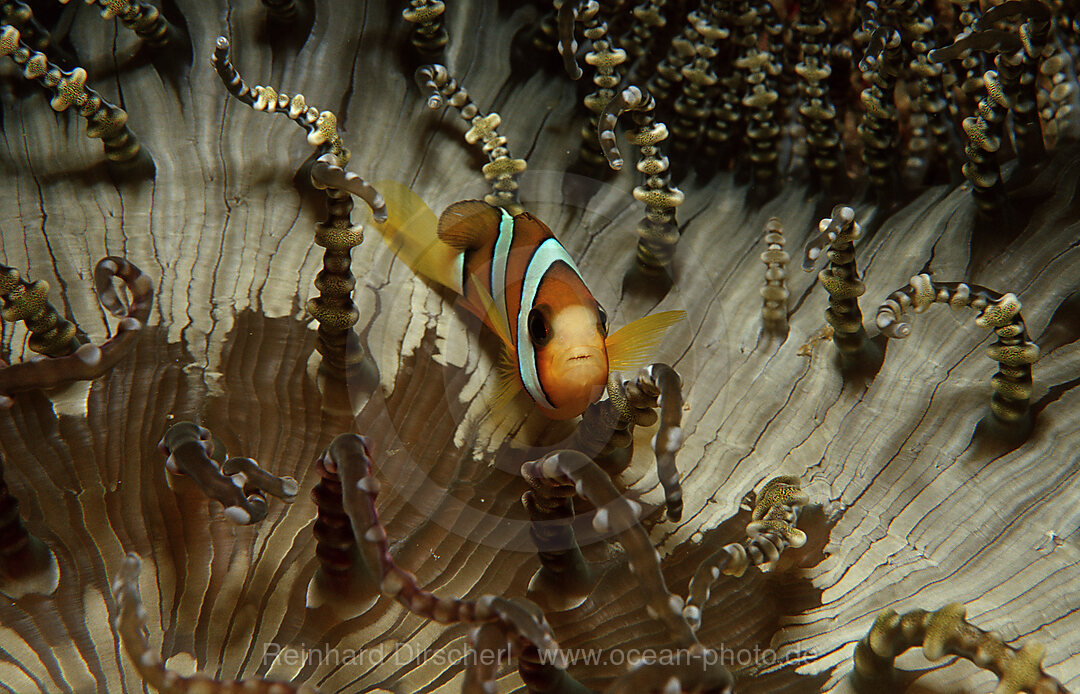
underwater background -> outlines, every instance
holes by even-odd
[[[41,293],[6,272],[0,357],[26,370],[0,372],[0,692],[126,692],[144,690],[115,625],[118,593],[138,585],[148,646],[172,672],[189,677],[262,678],[325,691],[439,692],[478,686],[467,653],[469,628],[437,623],[355,577],[329,581],[334,547],[378,564],[374,544],[356,549],[341,505],[341,482],[317,459],[339,433],[365,435],[392,561],[435,595],[538,602],[583,691],[666,687],[676,671],[659,666],[635,683],[624,678],[629,654],[684,646],[669,616],[651,617],[659,584],[682,601],[693,577],[722,547],[747,540],[746,494],[779,475],[797,478],[804,494],[795,541],[766,569],[718,577],[700,611],[699,648],[731,656],[735,692],[850,691],[854,649],[882,612],[964,604],[967,621],[1017,647],[1043,645],[1045,673],[1073,690],[1080,684],[1080,154],[1075,147],[1077,14],[1071,3],[1007,2],[992,35],[963,13],[979,13],[978,3],[563,2],[577,10],[578,81],[559,56],[557,12],[548,3],[450,0],[442,13],[410,25],[397,3],[161,1],[167,32],[142,14],[142,34],[82,3],[2,2],[0,264],[45,283],[54,310],[115,364],[93,379],[43,391],[94,365],[34,363],[22,297]],[[333,197],[312,186],[312,161],[329,150],[319,125],[256,111],[231,96],[210,62],[221,35],[247,85],[267,85],[335,114],[339,168],[411,188],[437,214],[452,203],[504,191],[555,231],[616,328],[655,311],[682,310],[688,317],[667,332],[651,359],[673,367],[681,378],[681,445],[673,445],[682,492],[681,517],[665,517],[651,426],[637,426],[631,452],[607,466],[621,498],[635,501],[641,520],[605,533],[593,501],[577,499],[572,522],[590,572],[579,584],[529,585],[540,569],[522,464],[580,441],[577,423],[492,410],[499,341],[451,294],[419,279],[378,236],[371,211],[358,200],[350,218],[364,240],[345,249],[318,226],[337,214]],[[199,484],[168,470],[159,443],[171,425],[190,420],[210,430],[230,454],[298,484],[261,501],[265,518],[234,524]],[[413,77],[419,65],[442,63],[522,160],[485,178],[484,128],[442,109]],[[997,678],[959,657],[932,664],[918,650],[898,660],[906,691],[991,691]],[[625,165],[617,174],[605,162],[586,104],[636,84],[657,99],[654,111],[625,113],[615,128]],[[87,137],[78,73],[44,87],[39,49],[56,70],[85,69],[86,85],[124,111],[136,142],[116,134],[115,113],[91,116],[108,141]],[[1032,51],[1030,35],[1046,31],[1046,45],[1018,68],[1045,66],[1015,93],[994,91],[994,57]],[[978,58],[923,75],[931,38],[939,49],[968,32]],[[888,340],[877,310],[899,288],[911,336]],[[990,297],[993,308],[1007,292],[1023,303],[999,323],[958,294]],[[100,258],[134,290],[101,303]],[[523,687],[516,655],[488,674],[501,692]],[[1018,104],[1029,87],[1038,97],[1034,133]],[[830,260],[820,233],[831,229],[854,253],[835,246]],[[651,148],[645,131],[664,121],[671,136]],[[605,50],[627,50],[625,62],[587,61]],[[830,28],[820,34],[798,28],[814,13]],[[656,551],[662,582],[640,577]],[[865,330],[848,328],[857,297]],[[723,691],[683,679],[685,691]]]

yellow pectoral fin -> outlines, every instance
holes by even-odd
[[[417,274],[461,293],[461,251],[451,247],[440,240],[437,233],[437,217],[423,200],[407,186],[394,180],[382,180],[373,185],[385,198],[388,217],[387,221],[375,226],[393,252]]]
[[[470,276],[470,281],[478,294],[489,323],[503,344],[495,369],[497,380],[496,394],[489,409],[499,418],[506,416],[513,407],[514,400],[523,390],[520,382],[516,352],[510,340],[510,330],[503,315],[497,308],[493,299],[480,283],[475,276]]]
[[[606,341],[609,365],[609,369],[623,371],[638,368],[647,364],[652,357],[655,346],[663,337],[668,328],[687,317],[685,311],[677,310],[652,314],[631,322],[608,337]]]
[[[492,412],[498,419],[506,418],[514,407],[515,398],[523,392],[518,375],[518,367],[516,358],[509,349],[504,349],[501,353],[496,367],[497,381],[495,396],[490,406]]]

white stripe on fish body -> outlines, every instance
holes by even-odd
[[[450,288],[460,295],[464,297],[464,289],[467,285],[465,256],[465,252],[460,252],[453,258],[454,270],[452,275],[461,285],[457,286],[450,285]]]
[[[500,208],[501,215],[498,233],[491,262],[490,274],[492,298],[507,327],[511,325],[506,302],[506,276],[509,257],[514,238],[514,219],[505,209]]]
[[[517,344],[519,371],[525,388],[535,402],[548,409],[556,409],[547,398],[539,381],[535,350],[528,333],[527,322],[542,280],[550,268],[557,262],[565,262],[580,279],[580,274],[574,262],[565,249],[555,238],[548,238],[537,248],[527,267],[522,288],[521,300],[517,320]]]

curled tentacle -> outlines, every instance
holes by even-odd
[[[1025,433],[1030,429],[1030,400],[1032,389],[1031,366],[1041,357],[1038,345],[1028,339],[1025,323],[1020,313],[1021,305],[1014,293],[1002,294],[978,285],[954,282],[935,282],[926,273],[911,277],[909,285],[891,293],[878,310],[876,322],[883,334],[891,338],[905,338],[911,333],[910,325],[901,319],[909,308],[918,314],[934,303],[946,303],[955,308],[969,306],[981,311],[975,320],[977,326],[993,330],[999,340],[987,349],[988,356],[999,363],[999,369],[991,381],[994,392],[991,403],[993,416],[1002,423],[1019,426],[1018,431]]]
[[[598,126],[600,146],[611,167],[616,170],[621,169],[623,162],[616,141],[616,128],[619,116],[628,111],[635,111],[636,130],[628,136],[629,141],[639,148],[640,155],[636,168],[644,175],[644,183],[635,187],[633,192],[634,198],[646,206],[646,215],[638,224],[637,262],[640,268],[647,272],[663,271],[671,264],[680,235],[675,211],[684,201],[685,197],[679,189],[671,185],[668,159],[663,153],[662,143],[668,139],[669,133],[665,123],[653,119],[655,101],[649,93],[636,86],[630,86],[615,95],[599,114]]]
[[[381,194],[363,178],[357,174],[342,168],[337,157],[333,154],[328,152],[318,158],[312,167],[311,172],[312,181],[316,188],[333,188],[347,192],[360,198],[371,208],[375,221],[381,223],[386,221],[387,213],[384,200]]]
[[[583,73],[576,60],[576,55],[578,44],[574,35],[576,22],[586,22],[596,16],[600,9],[599,4],[596,0],[563,0],[558,8],[558,13],[557,17],[559,37],[557,47],[559,52],[562,57],[565,70],[572,80],[579,80]]]
[[[668,520],[675,522],[680,520],[683,506],[682,493],[675,457],[683,442],[683,435],[681,427],[682,405],[681,378],[671,367],[664,364],[654,364],[640,371],[636,379],[626,385],[627,398],[632,408],[641,409],[643,404],[652,403],[652,407],[660,406],[660,426],[652,442],[656,459],[658,477],[665,492],[665,500]]]
[[[593,590],[595,577],[579,548],[573,524],[575,514],[572,490],[565,488],[536,486],[522,494],[522,503],[531,519],[530,534],[536,546],[541,567],[530,581],[528,589],[530,598],[534,596],[547,606],[567,609],[581,604]]]
[[[31,50],[21,39],[20,32],[11,25],[3,24],[0,28],[0,56],[7,55],[23,69],[23,76],[27,79],[36,80],[54,95],[49,104],[56,112],[64,111],[73,106],[77,109],[78,114],[87,120],[87,137],[101,138],[106,158],[112,162],[123,163],[133,162],[142,150],[136,138],[127,127],[128,114],[122,109],[106,101],[94,90],[86,86],[87,72],[83,67],[76,67],[71,70],[63,70],[51,63],[45,54]]]
[[[225,508],[224,513],[229,520],[239,525],[247,525],[263,520],[267,513],[266,493],[292,503],[299,487],[292,477],[278,477],[261,468],[251,458],[233,458],[222,461],[224,451],[215,449],[215,442],[210,431],[191,422],[178,422],[167,430],[158,445],[160,452],[166,456],[165,467],[170,473],[190,476],[205,496],[221,503]]]
[[[840,236],[842,230],[849,227],[854,231],[851,225],[854,220],[854,211],[849,207],[838,206],[834,209],[832,217],[822,219],[819,224],[819,233],[805,245],[802,270],[809,272],[814,270],[823,252],[830,248]],[[855,236],[850,240],[855,240],[859,236]]]
[[[172,26],[154,5],[140,0],[86,0],[86,4],[98,4],[101,8],[100,16],[105,20],[120,19],[121,23],[150,45],[159,48],[167,45],[179,38],[180,32]],[[67,4],[71,0],[59,0],[61,4]]]
[[[316,147],[328,149],[347,163],[349,156],[337,131],[337,116],[329,111],[321,111],[307,105],[305,96],[299,93],[292,97],[271,87],[258,85],[250,88],[230,61],[229,53],[230,43],[225,37],[219,36],[216,41],[211,63],[229,94],[256,111],[281,112],[306,130],[308,143]]]
[[[1014,52],[1024,48],[1020,39],[1015,33],[1002,30],[986,29],[965,35],[949,45],[929,52],[929,57],[931,61],[940,63],[963,58],[972,51],[1003,52]]]
[[[440,597],[422,588],[413,574],[399,566],[389,550],[387,533],[380,520],[375,503],[379,490],[379,484],[372,474],[372,465],[366,439],[355,434],[342,434],[333,440],[320,459],[327,471],[340,475],[344,508],[349,517],[357,543],[371,548],[378,562],[377,572],[382,593],[393,598],[417,615],[444,624],[464,623],[475,624],[497,622],[518,648],[534,646],[545,654],[546,662],[565,668],[565,660],[541,612],[521,603],[486,594],[475,601]]]
[[[741,576],[750,565],[766,568],[777,561],[784,548],[803,546],[807,539],[805,534],[795,526],[800,508],[810,501],[801,489],[799,479],[791,476],[781,476],[768,481],[754,498],[752,519],[746,528],[748,538],[741,543],[730,543],[706,559],[697,570],[690,584],[683,615],[694,630],[700,628],[702,612],[710,597],[711,588],[720,575]]]
[[[598,120],[599,138],[601,148],[612,169],[621,170],[624,163],[617,144],[616,127],[620,116],[628,111],[651,111],[656,105],[650,93],[632,85],[617,93],[602,111]]]
[[[501,116],[496,112],[485,115],[472,100],[464,87],[460,85],[443,65],[422,65],[415,73],[416,82],[428,95],[427,108],[437,109],[448,103],[459,110],[461,118],[469,122],[471,127],[463,136],[470,145],[480,144],[489,161],[481,170],[493,191],[484,200],[492,205],[505,208],[515,213],[521,210],[518,194],[518,177],[527,169],[525,160],[512,157],[506,138],[498,134],[497,129],[502,123]]]
[[[803,262],[803,269],[810,272],[824,249],[829,261],[829,265],[818,273],[819,280],[829,295],[829,306],[825,313],[826,321],[833,329],[832,339],[840,354],[842,369],[856,369],[876,372],[880,367],[884,355],[877,345],[870,341],[863,326],[863,319],[858,300],[866,291],[857,268],[854,242],[861,237],[862,230],[851,207],[838,205],[832,211],[832,216],[819,221],[820,234],[807,244]]]
[[[425,105],[432,110],[442,108],[445,103],[441,91],[444,86],[453,83],[456,87],[456,82],[450,75],[446,67],[440,64],[423,65],[417,69],[414,76],[417,85],[423,92],[429,94]]]
[[[660,569],[659,558],[640,522],[640,504],[624,497],[616,490],[609,477],[595,462],[580,452],[564,450],[549,454],[537,460],[524,463],[521,468],[522,476],[534,489],[546,487],[573,489],[575,493],[591,502],[597,509],[592,521],[593,530],[602,535],[611,534],[623,547],[627,554],[629,568],[637,578],[645,592],[648,614],[665,625],[676,644],[686,648],[698,641],[682,616],[683,601],[668,590]]]
[[[579,19],[579,15],[581,0],[562,0],[557,16],[559,37],[557,46],[559,52],[562,57],[565,70],[572,80],[580,79],[583,73],[576,60],[576,53],[578,46],[574,33],[575,22]]]
[[[0,265],[0,299],[3,303],[0,317],[9,322],[23,321],[30,334],[28,342],[29,348],[36,353],[51,357],[63,357],[76,351],[82,343],[77,334],[77,326],[60,315],[48,300],[49,284],[42,280],[28,282],[22,279],[16,269]]]
[[[619,46],[614,36],[609,33],[608,23],[598,11],[598,4],[593,0],[589,0],[587,9],[581,16],[585,21],[584,34],[591,42],[590,49],[585,53],[584,62],[593,68],[592,81],[596,88],[584,96],[583,102],[589,113],[589,123],[582,128],[583,143],[579,149],[581,160],[593,168],[606,167],[606,161],[600,149],[596,135],[599,114],[616,93],[625,72],[624,66],[628,59],[627,52]]]
[[[96,288],[101,302],[112,312],[117,314],[124,308],[110,281],[113,276],[121,277],[131,295],[126,315],[118,323],[116,333],[102,345],[84,344],[65,356],[31,360],[0,368],[0,408],[12,405],[10,394],[29,390],[53,388],[81,380],[93,380],[108,372],[129,352],[149,316],[153,295],[151,279],[135,266],[122,258],[111,256],[100,260],[94,271]]]
[[[314,187],[323,191],[326,199],[327,217],[316,226],[314,242],[324,248],[323,267],[316,276],[314,284],[319,293],[305,304],[305,309],[319,324],[315,349],[323,357],[319,368],[339,381],[347,380],[347,374],[356,370],[363,361],[363,351],[351,330],[360,317],[351,295],[356,281],[351,272],[351,250],[363,241],[364,225],[352,221],[353,202],[351,193],[361,197],[370,207],[377,222],[386,220],[386,207],[381,195],[361,178],[343,169],[344,161],[332,152],[326,152],[312,165],[311,178]]]
[[[385,221],[387,214],[382,196],[361,177],[343,169],[351,157],[337,130],[337,116],[329,111],[320,111],[307,105],[302,93],[291,97],[268,86],[249,87],[229,60],[229,40],[218,37],[211,62],[228,92],[240,101],[256,110],[271,112],[280,111],[307,131],[307,141],[316,148],[319,155],[310,172],[313,186],[325,192],[329,217],[316,228],[315,242],[325,248],[323,268],[314,280],[320,295],[309,300],[304,308],[319,322],[316,350],[324,357],[320,368],[340,381],[363,361],[363,351],[353,336],[352,327],[358,319],[358,312],[352,301],[353,277],[350,270],[351,250],[363,240],[363,226],[352,222],[350,217],[353,206],[350,194],[360,197],[371,209],[377,222]]]
[[[199,673],[185,677],[166,669],[160,655],[151,648],[148,637],[146,623],[146,610],[142,604],[139,587],[140,556],[128,552],[114,580],[112,589],[118,608],[115,627],[130,659],[145,682],[162,694],[231,694],[242,691],[246,694],[318,694],[318,690],[308,684],[294,685],[285,682],[250,679],[242,681],[226,681],[215,679]]]
[[[925,312],[933,303],[943,303],[955,308],[970,307],[981,311],[975,322],[982,327],[994,328],[996,324],[1007,317],[1009,324],[1016,320],[1022,327],[1022,319],[1019,315],[1020,303],[1013,293],[1002,294],[979,285],[956,282],[936,282],[926,273],[911,277],[909,285],[891,293],[878,309],[876,323],[880,330],[890,338],[904,338],[911,334],[910,325],[902,320],[908,308],[917,313]]]
[[[331,601],[335,604],[346,603],[354,610],[356,600],[375,600],[379,595],[377,576],[378,570],[372,567],[356,541],[348,516],[342,506],[342,489],[340,477],[336,471],[332,472],[325,467],[322,457],[315,461],[314,468],[320,479],[310,493],[317,509],[317,519],[312,528],[316,541],[315,553],[320,565],[309,586],[307,600],[308,607],[315,607]]]
[[[904,339],[911,334],[911,325],[903,319],[908,307],[919,313],[924,312],[936,299],[936,292],[928,274],[921,274],[912,277],[908,286],[892,292],[878,308],[875,322],[881,333],[892,339]],[[955,300],[962,303],[967,298],[962,289]]]
[[[962,171],[972,185],[971,191],[978,207],[978,215],[983,224],[1001,224],[1003,217],[1009,224],[1009,219],[998,156],[1003,141],[1008,139],[1006,119],[1011,111],[1016,138],[1016,150],[1023,166],[1029,166],[1041,159],[1045,151],[1036,108],[1037,61],[1042,57],[1027,54],[1023,30],[1018,36],[1015,32],[986,28],[994,24],[983,17],[975,21],[976,30],[963,35],[951,45],[930,54],[932,60],[943,62],[954,59],[975,60],[970,54],[975,51],[985,51],[994,54],[995,70],[984,71],[981,83],[987,93],[978,99],[976,114],[961,121],[967,140],[965,151],[968,160]],[[1040,54],[1046,38],[1041,35],[1035,42],[1040,47],[1034,51]],[[1001,18],[1009,16],[1007,12],[990,15]]]
[[[122,257],[110,256],[99,261],[96,265],[94,271],[95,288],[100,302],[115,316],[131,318],[145,325],[149,317],[153,295],[153,287],[151,279],[136,266]],[[112,282],[113,277],[122,279],[130,294],[130,300],[126,310]]]
[[[613,371],[608,384],[608,399],[590,407],[582,421],[586,437],[594,428],[611,437],[610,445],[618,449],[632,444],[631,432],[634,426],[652,426],[657,420],[656,408],[660,409],[660,426],[652,442],[657,464],[658,477],[665,491],[665,500],[668,518],[673,521],[680,520],[682,509],[682,493],[675,457],[683,442],[681,426],[682,407],[681,376],[667,364],[655,363],[640,370],[633,380],[622,381]]]
[[[295,500],[299,487],[295,479],[289,476],[278,477],[259,466],[255,460],[247,457],[233,457],[228,459],[221,465],[221,470],[224,475],[231,476],[238,474],[244,475],[245,485],[250,485],[287,503],[291,503]]]
[[[952,603],[934,612],[915,610],[902,615],[890,609],[879,613],[870,631],[856,646],[851,682],[857,694],[870,694],[893,688],[896,657],[913,647],[921,647],[926,658],[934,662],[946,656],[962,657],[998,676],[999,684],[995,691],[999,694],[1016,694],[1020,692],[1037,692],[1041,694],[1067,694],[1067,690],[1057,681],[1042,670],[1043,645],[1030,642],[1018,650],[1006,644],[999,635],[984,631],[966,621],[966,610],[961,603]]]
[[[659,419],[656,410],[660,409],[660,426],[652,443],[657,462],[658,477],[665,491],[665,500],[668,518],[676,522],[681,517],[682,507],[682,492],[675,457],[682,444],[683,437],[681,427],[682,406],[681,377],[667,364],[657,363],[641,369],[633,380],[622,381],[617,372],[611,372],[607,390],[609,398],[589,407],[586,411],[576,436],[575,448],[605,457],[618,449],[630,447],[633,442],[632,432],[635,426],[651,426]],[[612,474],[622,469],[613,470],[605,467]]]

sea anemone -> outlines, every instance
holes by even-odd
[[[1,61],[0,260],[28,282],[46,280],[55,314],[77,325],[80,343],[124,336],[125,356],[90,384],[14,392],[0,415],[0,593],[0,690],[23,692],[140,692],[144,682],[120,640],[145,636],[151,656],[181,676],[277,680],[324,691],[456,692],[481,671],[464,666],[470,632],[419,616],[363,582],[319,580],[333,548],[370,554],[361,522],[333,506],[346,491],[319,457],[341,433],[366,436],[386,552],[429,593],[491,607],[533,599],[577,682],[600,691],[627,674],[630,659],[678,645],[652,615],[655,583],[627,564],[650,561],[642,537],[658,552],[657,572],[673,596],[693,596],[694,639],[725,658],[738,692],[838,690],[855,665],[891,672],[891,649],[921,644],[928,656],[965,653],[932,640],[934,615],[981,644],[972,624],[1015,646],[1061,684],[1080,687],[1080,616],[1075,608],[1080,530],[1080,350],[1076,126],[1076,14],[1072,3],[1013,0],[978,15],[979,3],[806,3],[641,1],[517,3],[480,0],[380,2],[161,0],[159,25],[140,2],[122,3],[155,42],[92,7],[0,1],[0,16],[31,53]],[[590,575],[570,601],[529,584],[542,566],[523,495],[546,483],[525,474],[582,436],[577,424],[492,410],[498,342],[441,290],[417,279],[369,229],[376,211],[341,209],[310,181],[327,141],[306,141],[290,119],[255,112],[229,95],[209,62],[222,35],[244,79],[285,91],[334,114],[345,158],[321,160],[325,185],[345,187],[346,173],[407,184],[434,210],[493,193],[457,114],[432,111],[413,74],[423,65],[444,64],[528,167],[513,174],[517,201],[555,230],[616,327],[654,311],[681,309],[689,315],[653,355],[681,377],[681,423],[664,414],[661,456],[676,450],[683,511],[677,521],[664,514],[670,465],[659,475],[646,421],[606,463],[625,527],[607,525],[586,488],[569,521]],[[864,317],[912,278],[922,276],[1013,293],[1023,305],[1024,340],[1038,345],[1024,431],[989,426],[991,366],[970,316],[931,310],[906,340],[885,340],[870,320],[834,331],[829,301],[860,302],[830,291],[858,285]],[[158,446],[169,427],[188,420],[214,434],[187,443],[223,453],[257,461],[258,469],[299,488],[260,502],[170,471]],[[153,285],[153,307],[137,334],[117,326],[100,304],[91,268],[106,256],[142,269]],[[631,87],[657,103],[644,121],[626,113],[643,170],[609,172],[595,127],[609,99]],[[88,138],[75,89],[49,84],[49,67],[76,75],[127,116],[106,150]],[[762,230],[782,228],[787,250],[809,247],[847,281],[823,288],[816,273],[762,274]],[[919,677],[920,691],[989,691],[995,674],[958,661],[941,668],[904,656],[900,683]],[[32,365],[25,324],[4,321],[0,358]],[[678,226],[641,267],[637,245],[648,221]],[[522,686],[515,659],[483,671],[504,692]],[[633,188],[679,192],[678,218],[660,211]],[[565,26],[579,32],[582,82],[571,80]],[[783,278],[786,303],[768,305],[772,325],[763,325],[762,290]],[[217,496],[256,508],[263,519],[238,525]],[[118,619],[120,602],[132,609],[137,585],[147,629]],[[571,472],[551,464],[551,487],[572,496]],[[665,123],[671,138],[643,145],[639,129]],[[740,578],[720,573],[738,551],[750,554]],[[1038,50],[1034,80],[1016,41],[986,32],[1016,33],[1021,51]],[[830,251],[818,236],[832,228],[847,246]],[[658,667],[638,690],[669,684]],[[923,630],[908,644],[897,620]],[[478,644],[509,637],[481,628]],[[967,48],[932,54],[967,36]]]

